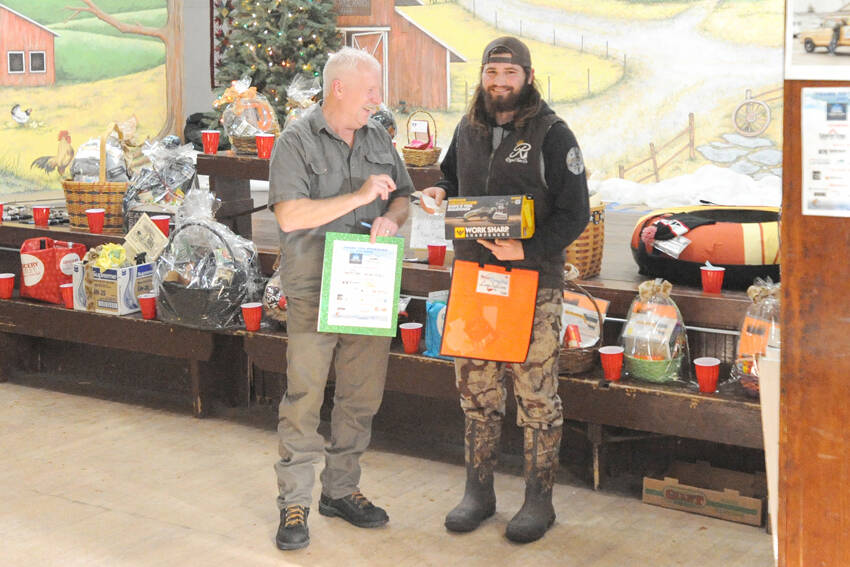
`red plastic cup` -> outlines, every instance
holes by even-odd
[[[2,223],[3,219],[3,211],[4,203],[0,203],[0,223]]]
[[[151,293],[145,293],[138,296],[139,303],[143,319],[151,320],[156,318],[156,295]]]
[[[202,138],[203,150],[205,154],[215,155],[218,151],[220,132],[217,130],[202,130]]]
[[[249,303],[245,303],[241,305],[243,317],[245,324],[246,331],[259,331],[262,317],[262,304],[258,302],[251,302]]]
[[[67,283],[59,285],[64,304],[67,309],[74,309],[74,292],[72,283]]]
[[[422,323],[414,322],[400,324],[401,336],[405,352],[409,354],[413,354],[418,352],[421,339],[423,326]]]
[[[257,134],[256,139],[257,155],[259,158],[266,159],[270,158],[276,137],[272,134]]]
[[[442,244],[428,244],[428,261],[429,265],[438,266],[443,266],[445,258],[446,249],[446,245]]]
[[[48,226],[49,223],[50,207],[46,206],[32,206],[32,212],[35,225],[40,226]]]
[[[695,369],[700,392],[705,393],[712,393],[716,392],[719,375],[719,368],[720,360],[714,357],[702,357],[694,360]]]
[[[171,218],[169,215],[155,215],[150,217],[160,230],[166,237],[169,235],[169,225]]]
[[[725,272],[725,268],[713,266],[700,266],[703,291],[706,293],[720,293]]]
[[[90,232],[96,234],[102,233],[105,219],[105,209],[101,208],[93,208],[91,209],[86,209],[85,211]]]
[[[0,298],[5,299],[10,299],[13,294],[14,286],[15,274],[11,273],[0,273]]]
[[[604,346],[599,349],[600,358],[603,369],[605,379],[611,381],[619,381],[622,371],[624,350],[622,346],[611,346]]]

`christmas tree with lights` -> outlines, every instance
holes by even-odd
[[[299,73],[309,78],[320,77],[329,53],[336,51],[341,45],[341,38],[336,29],[336,19],[332,0],[216,0],[214,7],[220,34],[217,38],[219,54],[216,70],[217,82],[226,87],[233,81],[249,75],[252,79],[252,85],[270,101],[281,121],[287,112],[286,88]]]

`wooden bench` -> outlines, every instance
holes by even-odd
[[[118,316],[66,309],[62,306],[22,299],[0,300],[0,382],[11,374],[23,370],[40,370],[31,366],[43,356],[43,349],[50,347],[42,339],[101,347],[115,351],[115,356],[120,357],[121,350],[182,360],[188,362],[190,379],[193,412],[196,417],[203,417],[207,411],[208,389],[217,383],[234,383],[234,377],[244,375],[241,340],[232,333],[206,331],[177,326],[154,320],[144,320],[138,315]]]

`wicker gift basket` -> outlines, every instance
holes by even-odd
[[[418,166],[426,166],[436,163],[441,153],[441,148],[436,146],[424,149],[418,149],[403,147],[402,152],[404,160],[407,165]],[[411,120],[418,114],[423,114],[427,116],[429,120],[429,124],[433,124],[433,140],[435,145],[437,138],[437,127],[436,122],[432,115],[426,111],[422,110],[418,110],[411,113],[408,118],[407,125],[408,144],[411,142],[410,129]]]
[[[601,270],[604,241],[604,204],[590,208],[590,221],[580,236],[566,248],[566,265],[572,264],[579,270],[581,278],[585,279],[599,275]]]
[[[598,357],[598,349],[601,344],[603,319],[597,303],[585,289],[574,281],[580,275],[577,268],[568,264],[565,266],[564,283],[566,289],[585,295],[595,307],[599,323],[599,334],[591,346],[567,348],[562,343],[559,358],[559,374],[579,374],[589,371],[595,364]]]
[[[123,140],[122,132],[115,123],[111,123],[107,131],[100,137],[100,145],[99,180],[95,182],[82,182],[70,180],[62,180],[70,226],[75,228],[88,230],[88,223],[85,211],[91,208],[105,208],[104,233],[123,234],[123,199],[128,186],[128,182],[110,182],[106,180],[106,167],[107,163],[106,150],[106,140],[113,131],[118,134],[119,140]]]

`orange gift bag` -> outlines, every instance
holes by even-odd
[[[532,331],[538,284],[538,272],[521,269],[510,269],[493,265],[480,265],[474,262],[455,260],[453,267],[453,273],[442,338],[441,355],[503,362],[520,363],[525,361],[528,353]]]

